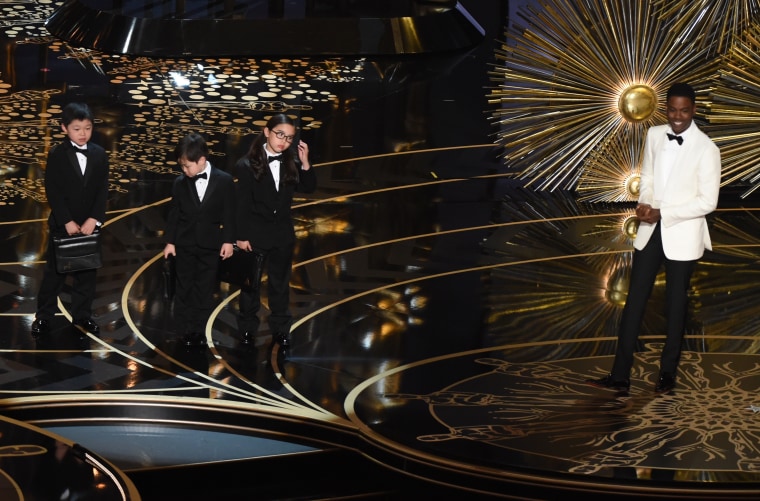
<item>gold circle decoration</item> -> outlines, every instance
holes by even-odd
[[[630,216],[625,218],[622,225],[622,230],[625,235],[632,240],[636,238],[639,225],[640,222],[637,216]]]
[[[651,87],[641,84],[635,84],[624,89],[619,98],[618,103],[618,108],[623,118],[629,122],[640,122],[649,119],[655,112],[657,108],[657,96],[655,92]]]
[[[619,269],[609,275],[605,293],[605,297],[609,303],[619,307],[623,307],[626,301],[629,284],[629,279],[625,269]]]
[[[625,192],[633,199],[637,199],[639,194],[640,186],[640,175],[638,174],[627,176],[624,182]]]

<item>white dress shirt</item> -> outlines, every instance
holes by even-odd
[[[80,168],[83,175],[85,174],[87,162],[87,156],[81,152],[77,151],[76,156],[79,163]],[[72,145],[78,150],[81,149],[86,149],[86,145],[82,148],[72,141]]]
[[[280,174],[280,170],[281,160],[275,160],[268,163],[271,172],[274,179],[275,186],[277,191],[279,191]],[[268,150],[265,145],[264,149],[268,159],[272,156],[277,156],[273,154],[270,154]]]
[[[200,178],[195,181],[195,187],[200,201],[203,201],[204,196],[208,185],[208,181],[210,176],[211,164],[207,161],[203,171],[199,172],[198,174],[206,173],[206,179]]]

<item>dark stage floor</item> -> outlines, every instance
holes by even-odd
[[[517,499],[555,499],[571,493],[587,498],[756,499],[760,496],[760,313],[759,309],[760,207],[756,196],[742,199],[727,188],[712,218],[714,251],[706,254],[695,275],[687,339],[677,388],[670,396],[653,394],[663,320],[656,303],[647,314],[629,396],[621,396],[584,385],[586,377],[604,374],[610,365],[632,249],[624,228],[634,205],[580,203],[572,193],[530,191],[511,179],[494,144],[488,72],[508,15],[507,2],[475,0],[460,3],[485,34],[476,46],[411,55],[164,58],[107,54],[70,45],[47,33],[44,24],[60,2],[3,2],[0,86],[2,279],[0,288],[0,401],[2,450],[0,499],[31,499],[41,485],[75,488],[70,472],[87,463],[95,471],[78,488],[92,499],[406,499],[499,497]],[[209,137],[214,166],[230,169],[268,116],[281,110],[298,117],[318,174],[318,191],[294,202],[298,239],[292,284],[293,346],[286,354],[273,344],[265,321],[254,344],[242,344],[236,330],[237,287],[222,283],[203,349],[188,349],[173,331],[173,308],[164,295],[161,252],[170,185],[179,171],[172,154],[177,139],[193,129]],[[68,322],[68,291],[64,291],[53,333],[38,339],[30,335],[45,254],[47,205],[43,188],[45,156],[62,137],[57,121],[62,104],[85,99],[96,111],[95,138],[111,155],[111,180],[104,253],[95,308],[99,336],[73,329]],[[651,301],[661,301],[665,286],[658,281]]]

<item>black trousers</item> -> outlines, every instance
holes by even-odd
[[[268,322],[272,335],[288,335],[292,320],[289,309],[290,303],[290,283],[294,243],[281,246],[277,246],[267,249],[255,248],[254,252],[259,253],[259,259],[254,259],[254,266],[260,267],[254,271],[251,285],[242,285],[239,300],[239,308],[238,331],[243,332],[247,331],[254,333],[258,330],[260,323],[259,312],[261,307],[262,279],[265,271],[267,278],[267,287],[268,303],[270,311]]]
[[[697,261],[677,261],[666,258],[663,249],[659,222],[652,236],[644,249],[634,251],[628,296],[622,313],[614,362],[611,374],[615,380],[629,379],[632,368],[634,353],[646,307],[653,288],[654,282],[662,264],[664,263],[666,276],[665,308],[666,324],[666,340],[661,356],[660,373],[669,373],[675,376],[679,362],[687,312],[690,281]]]
[[[87,270],[62,274],[57,272],[56,267],[55,253],[52,240],[52,235],[50,235],[47,250],[47,260],[43,272],[43,276],[38,295],[36,319],[51,321],[58,310],[58,297],[65,284],[68,275],[72,275],[71,304],[71,317],[74,322],[92,318],[92,305],[96,292],[97,270]]]
[[[177,246],[176,251],[175,263],[176,269],[176,285],[174,301],[175,328],[179,334],[201,333],[205,332],[205,326],[216,303],[216,299],[214,295],[217,285],[217,278],[220,258],[218,249],[203,249],[193,246]]]

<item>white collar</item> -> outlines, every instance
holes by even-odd
[[[685,138],[689,136],[691,131],[695,128],[694,122],[692,121],[688,128],[679,134],[675,133],[669,125],[668,128],[668,133],[671,134],[680,136],[683,138]]]

